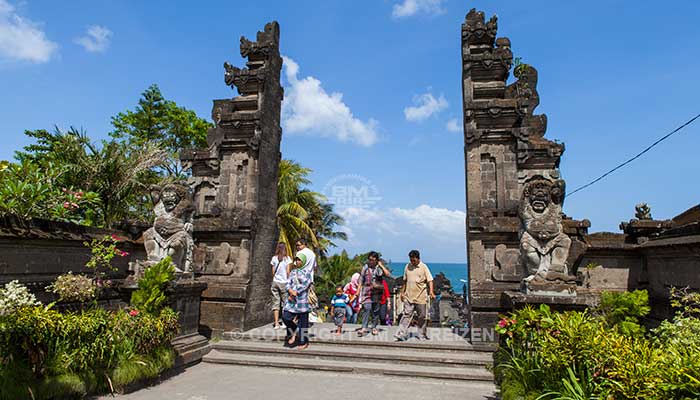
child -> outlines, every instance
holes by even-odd
[[[346,315],[346,307],[350,300],[348,295],[344,293],[342,286],[337,286],[335,295],[331,298],[331,314],[333,315],[333,319],[337,329],[335,333],[337,335],[342,335],[342,328]]]

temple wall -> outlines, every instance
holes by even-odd
[[[92,272],[85,265],[91,257],[91,251],[83,243],[112,234],[125,239],[120,245],[120,249],[129,253],[127,257],[115,257],[112,264],[118,269],[108,275],[116,284],[128,275],[128,263],[138,258],[145,259],[145,251],[142,244],[130,240],[127,232],[88,227],[71,223],[34,219],[27,221],[22,221],[12,218],[0,218],[0,286],[14,279],[25,285],[43,302],[47,303],[56,300],[56,295],[45,292],[45,287],[53,282],[58,276],[69,272],[90,274]],[[108,307],[114,307],[125,304],[116,291],[104,291],[100,300],[101,304]]]

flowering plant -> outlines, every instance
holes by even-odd
[[[0,315],[7,315],[13,312],[20,307],[31,306],[35,306],[40,304],[35,297],[24,285],[20,284],[18,280],[13,280],[5,285],[4,288],[0,289]]]
[[[94,271],[95,276],[99,283],[100,279],[109,271],[117,271],[116,267],[112,266],[111,261],[115,256],[124,257],[130,254],[117,248],[117,244],[124,239],[122,239],[113,234],[99,239],[94,239],[89,242],[84,242],[84,245],[90,248],[92,255],[91,259],[87,262],[86,266]]]
[[[96,296],[98,289],[96,282],[92,279],[84,275],[73,275],[71,271],[66,274],[60,275],[52,284],[47,287],[47,291],[58,294],[60,301],[71,301],[86,302],[92,300]]]

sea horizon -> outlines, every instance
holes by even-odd
[[[437,275],[441,272],[449,279],[452,287],[455,292],[460,293],[464,282],[460,281],[460,279],[468,280],[468,270],[467,263],[445,263],[431,262],[423,260],[423,261],[429,268],[433,276]],[[402,274],[403,269],[408,262],[392,261],[388,263],[393,275],[398,276]]]

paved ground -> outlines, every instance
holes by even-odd
[[[207,364],[200,363],[173,377],[155,386],[122,396],[116,396],[117,400],[211,400],[252,399],[256,400],[293,398],[300,399],[351,398],[353,393],[360,395],[362,388],[370,387],[378,394],[370,397],[383,400],[399,399],[403,400],[432,398],[439,399],[451,397],[462,400],[480,400],[495,399],[495,385],[473,382],[415,380],[408,378],[389,378],[382,376],[353,375],[299,370]],[[110,396],[102,396],[100,400],[114,399]]]

